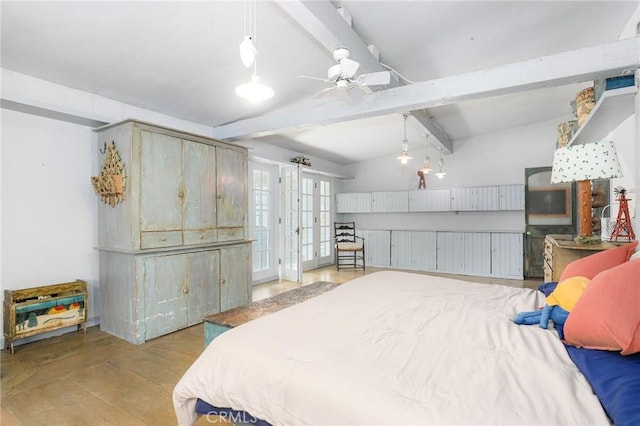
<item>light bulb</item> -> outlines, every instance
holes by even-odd
[[[261,83],[258,76],[254,74],[251,78],[251,81],[236,87],[235,92],[241,97],[255,103],[269,99],[274,96],[274,91],[269,87]]]

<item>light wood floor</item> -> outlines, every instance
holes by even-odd
[[[136,346],[100,331],[98,326],[88,328],[86,335],[76,332],[17,346],[14,355],[4,349],[1,354],[1,372],[0,389],[1,395],[0,422],[3,426],[52,424],[57,425],[174,425],[175,421],[171,396],[173,388],[186,370],[203,350],[203,325],[197,325]],[[304,273],[303,285],[318,281],[329,281],[339,283],[364,275],[361,270],[346,270],[336,271],[334,265]],[[253,299],[258,300],[295,288],[301,284],[285,281],[274,281],[253,287]],[[527,281],[491,279],[457,276],[455,278],[480,282],[535,288],[542,280]],[[197,425],[212,424],[201,417]],[[381,269],[367,268],[367,274]]]

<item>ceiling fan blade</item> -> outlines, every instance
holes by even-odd
[[[358,84],[369,86],[378,85],[384,85],[390,83],[390,71],[382,71],[378,72],[370,73],[360,75],[357,80]]]
[[[302,75],[298,75],[298,77],[303,78],[317,80],[329,83],[330,81],[324,78],[317,77],[311,76]]]
[[[347,58],[343,58],[340,62],[340,72],[342,77],[345,78],[350,79],[354,77],[359,67],[359,63]]]
[[[315,94],[310,98],[316,98],[325,93],[332,90],[336,89],[336,86],[331,86],[333,87],[326,88]]]

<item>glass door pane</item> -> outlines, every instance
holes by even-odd
[[[301,205],[301,229],[302,233],[301,240],[302,250],[301,250],[303,266],[304,271],[315,267],[314,242],[314,182],[313,176],[303,176],[302,182]]]
[[[319,237],[318,264],[330,263],[332,251],[332,235],[331,202],[332,198],[331,181],[322,179],[319,180],[319,219],[318,223],[319,231]]]
[[[298,166],[289,166],[281,168],[282,202],[282,208],[281,212],[282,222],[282,239],[281,274],[284,279],[300,282],[302,277],[302,272],[300,250],[300,210],[299,206],[300,202],[300,175]]]
[[[276,246],[277,224],[277,209],[275,209],[277,198],[276,190],[277,170],[275,166],[257,163],[250,163],[250,176],[251,194],[250,231],[254,242],[252,246],[252,278],[254,282],[258,282],[278,277]]]

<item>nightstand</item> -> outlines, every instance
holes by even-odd
[[[564,235],[554,234],[545,236],[544,247],[544,261],[543,265],[545,282],[557,282],[567,264],[575,260],[580,259],[595,253],[622,245],[621,243],[602,242],[596,245],[579,245],[573,239],[573,235]]]

